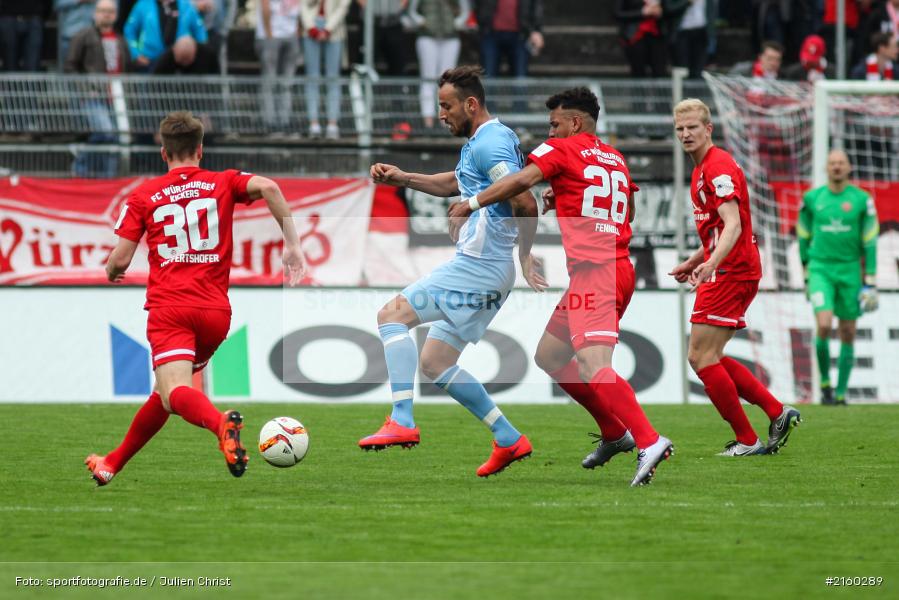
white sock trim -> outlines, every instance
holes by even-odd
[[[393,402],[405,400],[413,398],[413,390],[409,389],[411,390],[407,390],[397,391],[392,393]]]
[[[404,339],[410,338],[409,333],[402,333],[404,334],[399,334],[391,337],[384,341],[383,344],[385,347],[393,343],[400,341]]]
[[[444,389],[448,389],[453,382],[462,370],[461,368],[457,368],[455,372],[450,379],[449,379],[444,387]]]
[[[488,427],[492,427],[499,418],[504,415],[498,407],[495,407],[489,411],[481,421]]]

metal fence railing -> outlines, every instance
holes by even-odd
[[[173,110],[188,109],[205,116],[214,130],[238,134],[270,134],[268,107],[265,103],[266,92],[287,97],[289,102],[287,132],[308,132],[309,99],[315,84],[303,77],[268,82],[259,76],[229,77],[211,76],[197,77],[127,76],[117,77],[46,74],[0,74],[0,133],[50,133],[91,134],[98,130],[93,116],[98,105],[108,109],[115,133],[154,134],[161,116]],[[551,94],[575,85],[587,85],[601,97],[603,127],[613,134],[632,135],[640,128],[650,133],[661,127],[665,136],[670,130],[671,80],[500,79],[487,82],[488,107],[512,126],[543,131],[546,127],[544,100]],[[391,136],[397,123],[408,122],[411,134],[424,133],[421,114],[420,89],[435,83],[413,78],[384,78],[372,83],[370,98],[358,77],[334,79],[340,90],[340,130],[346,136],[357,136],[367,123],[363,116],[371,115],[372,136]],[[687,81],[685,95],[711,99],[709,89],[703,81]],[[321,79],[319,98],[324,105],[329,80]]]
[[[214,146],[233,163],[246,157],[250,168],[264,156],[263,167],[274,167],[274,172],[359,172],[359,165],[389,141],[421,141],[439,151],[439,143],[455,146],[445,133],[425,126],[421,103],[421,88],[437,84],[413,78],[384,78],[374,81],[358,74],[337,79],[313,81],[302,77],[274,80],[253,76],[170,77],[129,75],[120,77],[16,73],[0,75],[0,167],[23,173],[66,172],[74,157],[85,152],[85,143],[95,156],[117,154],[100,172],[81,161],[82,174],[106,176],[156,170],[155,136],[160,119],[169,111],[187,109],[200,116],[207,128],[207,148]],[[616,141],[640,138],[671,140],[671,79],[619,80],[529,78],[487,80],[488,109],[518,133],[525,147],[546,137],[548,127],[545,100],[550,94],[582,84],[597,92],[601,106],[599,133]],[[336,85],[339,92],[339,138],[314,144],[312,152],[298,149],[308,145],[310,99],[318,97],[324,126],[328,85]],[[684,93],[711,101],[711,94],[704,81],[687,81]],[[282,105],[281,120],[272,112]]]

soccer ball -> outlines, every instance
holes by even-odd
[[[283,468],[290,467],[303,460],[308,450],[309,438],[306,430],[302,423],[290,417],[278,417],[267,422],[260,431],[259,444],[259,450],[265,460],[270,464],[276,467]]]

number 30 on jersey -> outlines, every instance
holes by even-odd
[[[610,171],[599,165],[589,165],[584,170],[584,178],[590,181],[598,181],[598,184],[591,185],[585,188],[583,195],[582,216],[606,220],[610,220],[621,225],[625,222],[628,199],[628,194],[621,188],[628,189],[628,182],[626,174],[616,170]],[[594,202],[598,198],[607,201],[611,200],[610,209],[597,207]]]
[[[167,238],[174,238],[175,245],[161,244],[157,247],[158,254],[165,259],[185,253],[190,249],[197,251],[207,251],[216,248],[219,242],[219,224],[216,200],[212,198],[200,198],[191,201],[183,207],[178,204],[169,204],[158,207],[153,213],[154,222],[159,223],[171,218],[172,222],[164,224],[163,232]],[[207,225],[207,237],[203,237],[200,226],[201,213],[205,214]]]

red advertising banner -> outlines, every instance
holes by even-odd
[[[104,264],[116,241],[113,227],[127,195],[147,178],[99,180],[25,178],[14,176],[0,179],[0,285],[77,285],[106,283]],[[291,208],[311,270],[307,285],[353,285],[362,279],[365,245],[372,210],[373,186],[367,179],[311,179],[288,178],[277,180]],[[280,230],[262,201],[249,206],[238,205],[235,211],[233,284],[262,285],[280,285],[282,281]],[[146,245],[141,244],[125,281],[134,284],[145,283],[148,269]]]
[[[779,211],[779,220],[781,233],[785,235],[792,233],[795,227],[803,196],[811,187],[808,182],[770,182]],[[874,199],[882,229],[899,229],[899,182],[872,182],[865,181],[856,183],[860,187],[870,193]]]

